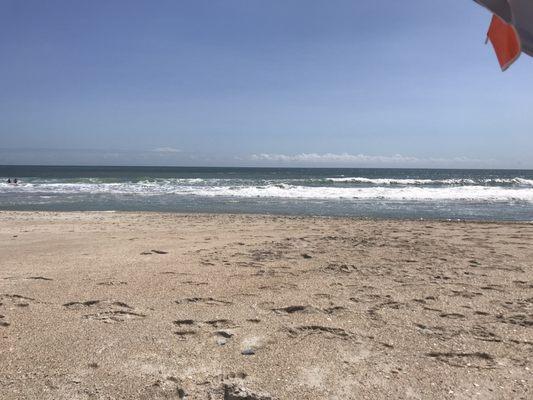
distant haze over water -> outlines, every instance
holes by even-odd
[[[0,210],[104,210],[245,213],[340,216],[384,218],[406,218],[533,221],[533,170],[454,170],[432,169],[270,168],[121,167],[102,167],[0,166]],[[8,178],[18,178],[19,183],[15,185],[6,183]]]

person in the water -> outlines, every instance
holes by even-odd
[[[14,184],[18,184],[18,180],[16,177],[13,182]]]
[[[11,183],[11,179],[9,178],[8,177],[7,183],[10,184]]]

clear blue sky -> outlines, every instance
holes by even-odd
[[[87,164],[252,165],[510,167],[533,168],[533,59],[525,55],[505,73],[501,73],[491,47],[483,44],[491,15],[472,1],[385,0],[191,0],[147,1],[127,0],[0,0],[0,163]]]

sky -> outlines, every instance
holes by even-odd
[[[484,43],[491,15],[471,0],[440,1],[350,0],[96,0],[0,0],[0,164],[277,166],[416,167],[483,168],[533,168],[533,58],[524,55],[508,70],[502,74],[491,46]]]

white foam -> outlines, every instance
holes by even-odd
[[[469,186],[438,188],[406,187],[398,188],[382,187],[348,188],[316,187],[292,186],[282,187],[272,186],[264,187],[250,187],[230,188],[226,187],[208,188],[194,190],[194,194],[202,196],[257,197],[304,199],[322,199],[355,200],[360,199],[364,200],[377,199],[400,201],[398,200],[424,201],[456,200],[479,201],[518,201],[533,202],[533,189],[518,189],[478,186]]]
[[[430,179],[402,179],[380,178],[373,178],[375,179],[360,177],[344,177],[336,178],[331,178],[325,179],[332,182],[347,183],[361,183],[377,185],[390,185],[395,184],[402,185],[406,185],[429,184],[437,182]]]
[[[180,184],[173,180],[113,183],[37,183],[23,183],[18,186],[0,184],[0,193],[15,192],[44,196],[53,194],[133,194],[146,196],[155,195],[190,195],[210,197],[265,198],[351,200],[360,199],[364,200],[379,199],[395,201],[407,200],[412,201],[422,201],[461,200],[485,202],[510,202],[514,201],[533,202],[533,187],[528,186],[522,187],[482,186],[478,185],[429,187],[425,186],[379,186],[339,187],[329,186],[323,187],[292,185],[279,183],[262,186],[255,186],[239,184],[230,185],[226,182],[207,185]]]
[[[533,186],[533,179],[529,179],[521,178],[517,177],[512,180],[513,182],[518,184],[523,185]]]
[[[478,181],[470,178],[431,179],[385,178],[344,177],[330,177],[325,180],[336,183],[359,183],[373,185],[456,185],[496,184],[514,185],[529,186],[533,186],[533,180],[518,177],[506,179],[499,178],[489,179],[482,179]]]

